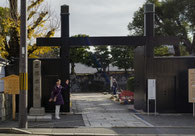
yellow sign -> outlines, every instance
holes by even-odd
[[[11,75],[6,77],[1,78],[1,80],[4,80],[4,93],[13,94],[19,94],[19,76],[15,75]]]

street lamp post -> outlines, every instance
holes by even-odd
[[[20,54],[19,69],[20,87],[19,104],[19,128],[26,128],[28,127],[27,120],[27,103],[28,91],[27,93],[28,87],[28,69],[28,65],[27,50],[27,46],[26,41],[27,37],[26,22],[26,0],[21,0],[21,7],[20,30]]]

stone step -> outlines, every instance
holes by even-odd
[[[30,115],[27,117],[28,121],[33,122],[45,122],[52,121],[52,115],[50,114],[44,114],[46,115],[38,116],[34,116]]]

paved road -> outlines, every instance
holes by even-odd
[[[102,127],[106,128],[111,127],[150,127],[153,126],[149,123],[143,120],[134,114],[129,111],[130,105],[121,105],[118,103],[111,100],[110,99],[111,95],[107,94],[108,95],[105,95],[101,93],[81,93],[77,94],[72,94],[71,101],[72,99],[73,112],[78,114],[82,114],[84,122],[86,127]]]

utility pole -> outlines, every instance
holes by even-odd
[[[26,0],[21,0],[21,16],[20,21],[21,19],[20,32],[20,54],[19,69],[20,87],[19,104],[19,128],[26,128],[28,127],[27,120],[27,108],[28,86],[28,65],[27,50],[27,46],[26,42],[27,36],[26,23],[27,25],[26,14]]]

